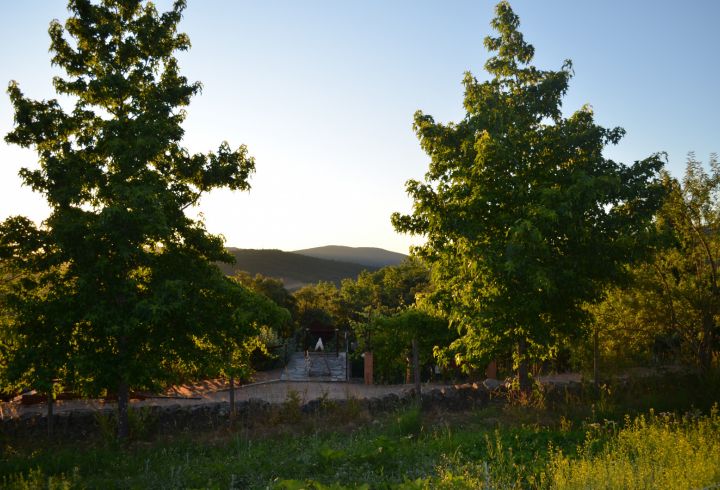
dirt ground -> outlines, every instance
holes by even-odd
[[[252,398],[261,399],[271,403],[280,403],[288,399],[291,394],[298,394],[303,403],[323,397],[331,399],[362,399],[382,396],[391,393],[399,394],[412,389],[412,385],[366,385],[356,382],[351,382],[281,381],[282,368],[275,370],[256,373],[250,383],[237,387],[235,392],[237,402]],[[131,407],[179,405],[192,405],[215,402],[229,401],[229,388],[225,379],[213,379],[196,383],[171,387],[163,394],[169,398],[150,398],[143,400],[131,400]],[[56,413],[85,409],[98,410],[117,407],[115,402],[106,402],[100,399],[88,400],[57,400],[55,409]],[[17,417],[46,413],[47,409],[46,404],[22,405],[18,402],[0,403],[0,419]],[[544,383],[565,384],[571,382],[581,382],[581,376],[577,373],[566,373],[557,375],[539,377],[540,381]],[[450,385],[423,383],[422,389],[427,390]]]
[[[331,399],[358,399],[376,397],[391,393],[400,393],[413,387],[409,385],[366,385],[357,383],[280,381],[281,370],[257,373],[251,383],[236,388],[235,395],[237,402],[253,398],[260,399],[273,403],[283,402],[293,393],[298,394],[303,403],[323,397]],[[177,386],[168,389],[164,395],[170,398],[150,398],[143,400],[131,400],[131,407],[174,405],[192,405],[224,401],[229,401],[229,390],[225,380],[215,379],[192,384]],[[106,402],[100,399],[91,400],[57,400],[55,409],[56,413],[85,409],[98,410],[117,407],[115,402]],[[46,404],[22,405],[18,402],[0,403],[0,419],[46,413],[47,409]]]

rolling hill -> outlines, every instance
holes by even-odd
[[[293,253],[316,258],[354,263],[364,265],[370,267],[379,268],[391,265],[397,265],[408,257],[403,254],[389,251],[384,249],[371,247],[352,247],[331,245],[326,246],[294,251]]]
[[[345,278],[356,278],[362,270],[375,270],[379,267],[313,257],[302,254],[271,249],[258,250],[248,249],[228,248],[228,250],[236,259],[236,264],[218,264],[221,270],[227,275],[231,275],[238,271],[244,271],[254,275],[258,273],[271,277],[281,279],[288,290],[296,290],[307,284],[312,284],[321,281],[328,281],[339,285],[341,280]]]

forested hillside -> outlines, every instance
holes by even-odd
[[[376,267],[381,267],[397,265],[408,257],[403,254],[386,250],[381,248],[371,247],[352,247],[344,246],[330,245],[328,246],[318,247],[294,251],[294,253],[317,258],[355,263],[367,266]]]
[[[254,275],[259,273],[265,276],[281,279],[287,289],[294,290],[308,284],[312,284],[322,281],[332,282],[339,286],[342,279],[357,277],[364,270],[375,270],[379,268],[352,263],[317,258],[279,250],[261,250],[229,248],[230,253],[235,257],[235,264],[219,264],[222,271],[227,275],[232,275],[237,271],[244,271]]]

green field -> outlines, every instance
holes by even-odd
[[[81,443],[5,440],[0,467],[2,488],[458,488],[704,488],[720,481],[720,419],[717,404],[707,405],[718,392],[699,391],[689,382],[669,394],[670,382],[652,382],[614,391],[607,388],[594,403],[584,399],[569,399],[551,406],[540,397],[524,403],[494,403],[482,409],[459,412],[436,410],[419,411],[411,407],[375,418],[354,404],[329,408],[321,414],[301,415],[297,404],[287,403],[267,421],[206,433],[182,433],[165,438],[139,433],[126,447],[115,444],[110,435]],[[648,410],[647,404],[677,408],[671,411]]]

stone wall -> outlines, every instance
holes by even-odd
[[[250,425],[271,423],[278,415],[294,411],[297,417],[309,416],[340,408],[351,403],[373,415],[394,411],[410,405],[416,401],[414,390],[409,390],[400,395],[392,393],[379,397],[363,399],[314,399],[303,404],[290,402],[272,404],[260,399],[252,399],[236,402],[236,419],[238,424]],[[213,402],[190,405],[149,406],[130,410],[130,420],[131,432],[147,434],[171,434],[186,431],[205,430],[227,427],[229,423],[229,402]],[[100,436],[112,437],[116,426],[116,411],[110,407],[98,410],[85,409],[56,413],[53,418],[56,437],[74,440]],[[485,406],[491,398],[490,392],[482,385],[468,384],[422,391],[422,404],[424,409],[436,408],[448,410],[461,410]],[[0,421],[0,435],[11,438],[27,438],[44,437],[47,432],[47,416],[37,414],[27,414],[22,416]]]

